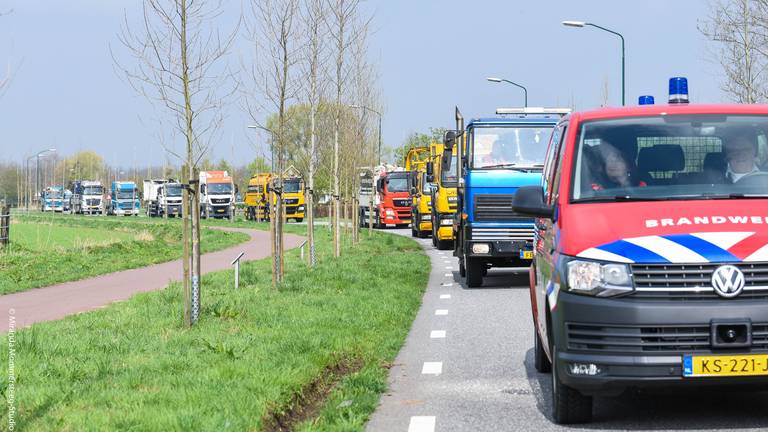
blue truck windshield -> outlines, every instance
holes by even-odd
[[[45,193],[45,198],[50,199],[61,199],[62,197],[62,192],[60,191],[49,191]]]
[[[211,183],[207,185],[207,194],[231,194],[232,190],[232,185],[229,183]]]
[[[132,199],[137,197],[137,195],[134,191],[130,190],[124,191],[126,190],[119,190],[116,193],[117,195],[116,199],[121,200]]]
[[[532,167],[543,164],[547,146],[553,126],[539,127],[524,126],[526,127],[474,127],[472,134],[472,167],[476,169],[501,169],[515,167]]]
[[[576,154],[571,197],[573,201],[644,201],[686,199],[723,199],[753,197],[768,197],[768,116],[726,116],[694,115],[678,116],[671,115],[663,117],[634,118],[588,122],[581,127]]]

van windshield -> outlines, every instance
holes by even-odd
[[[768,116],[683,115],[633,118],[587,122],[582,125],[574,160],[574,171],[571,197],[574,202],[615,201],[642,201],[692,199],[723,199],[753,197],[768,197]]]
[[[536,127],[527,126],[525,127],[475,127],[472,131],[472,160],[473,168],[482,169],[530,168],[542,165],[545,157],[547,145],[553,128],[552,126]]]

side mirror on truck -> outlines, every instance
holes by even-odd
[[[456,139],[456,132],[452,130],[450,130],[445,132],[443,143],[444,141],[445,150],[449,152],[452,152]]]
[[[434,168],[433,163],[434,162],[430,161],[426,163],[426,174],[429,176],[433,176],[434,174]]]
[[[516,192],[512,203],[512,207],[515,212],[520,214],[542,218],[552,219],[554,214],[553,207],[547,205],[544,201],[544,189],[540,186],[525,186],[519,188]]]

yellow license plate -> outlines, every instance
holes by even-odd
[[[525,259],[532,260],[534,256],[534,255],[533,251],[520,251],[520,258]]]
[[[723,376],[745,376],[768,375],[768,354],[760,354],[758,355],[699,356],[693,355],[685,355],[683,358],[683,376],[688,377]]]

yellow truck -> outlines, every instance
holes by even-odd
[[[267,220],[269,216],[268,205],[269,200],[268,195],[269,185],[272,177],[272,173],[259,173],[252,176],[249,181],[247,190],[244,201],[246,206],[246,219],[260,221]]]
[[[259,173],[250,178],[245,200],[247,210],[246,217],[250,220],[269,220],[271,207],[276,204],[278,195],[276,192],[277,176],[270,173]],[[305,216],[305,189],[303,179],[293,168],[288,168],[282,178],[282,197],[284,205],[284,214],[286,219],[293,219],[297,222],[302,222]]]
[[[427,180],[433,184],[431,196],[432,207],[431,214],[432,243],[440,250],[452,249],[455,237],[453,222],[457,209],[458,200],[457,193],[458,180],[457,175],[457,146],[453,148],[450,170],[442,171],[442,162],[444,146],[442,143],[433,143],[430,147],[430,159],[426,166]]]
[[[425,238],[429,236],[432,230],[431,211],[431,185],[427,180],[426,167],[430,157],[430,148],[426,147],[415,147],[408,151],[405,160],[405,170],[411,172],[410,199],[411,197],[411,229],[413,237]]]

